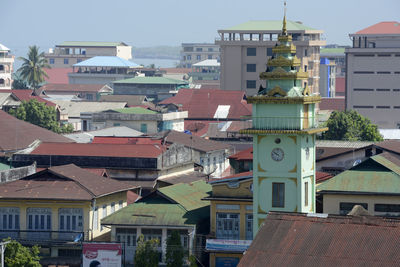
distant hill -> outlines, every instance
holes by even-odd
[[[180,53],[181,47],[179,46],[157,46],[153,47],[132,47],[132,52],[133,58],[149,58],[168,59],[175,59],[179,60],[180,58]]]

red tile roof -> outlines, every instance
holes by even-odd
[[[26,90],[12,90],[12,94],[18,99],[21,101],[29,101],[33,99],[38,100],[36,101],[44,103],[48,106],[55,106],[57,105],[52,102],[48,101],[38,96],[36,96],[32,95],[32,90],[28,89]]]
[[[73,141],[68,138],[48,130],[40,127],[18,119],[1,110],[0,111],[0,151],[11,151],[15,150],[24,149],[30,145],[36,140],[41,140],[45,142],[55,142],[72,143]]]
[[[326,217],[310,216],[306,214],[278,212],[269,212],[259,231],[240,261],[237,267],[262,266],[285,266],[289,267],[306,266],[322,266],[326,267],[347,266],[400,266],[400,250],[397,244],[400,239],[400,220],[392,218],[383,218],[371,216],[330,216]]]
[[[48,78],[45,78],[46,82],[55,84],[53,83],[68,84],[69,82],[68,77],[68,73],[72,73],[74,69],[70,68],[52,68],[50,69],[44,69],[48,76]]]
[[[329,179],[333,177],[333,176],[328,173],[322,172],[320,172],[316,171],[316,179],[315,177],[316,183],[320,183],[321,182]]]
[[[253,160],[253,147],[252,147],[245,150],[239,152],[235,154],[230,156],[229,159],[232,159],[240,161],[241,160]]]
[[[344,111],[345,109],[345,98],[343,97],[339,97],[331,98],[323,97],[320,102],[319,105],[320,110],[331,110]]]
[[[229,105],[230,107],[228,115],[226,119],[241,119],[245,116],[251,116],[251,106],[245,99],[245,93],[242,91],[216,90],[208,89],[180,89],[178,94],[161,102],[161,104],[169,104],[171,103],[180,106],[180,110],[188,111],[188,118],[193,119],[213,119],[219,105]]]
[[[97,144],[75,143],[70,144],[64,143],[42,143],[34,150],[33,150],[31,154],[38,155],[59,155],[82,156],[116,157],[146,158],[157,158],[163,151],[163,147],[158,145],[132,145],[110,144]]]
[[[378,34],[400,34],[400,23],[396,21],[388,21],[384,22],[380,22],[378,23],[361,30],[355,33],[356,34],[369,34],[373,35]]]
[[[191,135],[200,136],[204,136],[207,134],[209,126],[209,124],[215,122],[213,121],[192,120],[184,120],[184,129],[189,131],[193,134]]]
[[[376,147],[384,149],[388,151],[394,152],[395,153],[400,154],[400,141],[396,140],[386,140],[375,144]]]
[[[97,137],[95,136],[92,142],[92,144],[124,144],[151,145],[149,144],[157,145],[161,145],[161,140],[159,139],[152,139],[149,137],[143,137],[139,138],[133,137]]]
[[[80,168],[72,164],[67,165],[52,167],[21,179],[0,185],[0,196],[4,199],[43,199],[88,200],[113,193],[127,191],[134,188],[128,184],[108,178],[97,175]]]
[[[40,89],[51,94],[51,92],[69,92],[73,93],[86,92],[99,92],[106,85],[102,84],[69,84],[53,83],[49,83],[44,85],[40,88]]]

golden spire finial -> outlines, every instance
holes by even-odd
[[[284,2],[284,15],[283,22],[282,35],[286,35],[285,36],[287,35],[286,20],[286,0]]]

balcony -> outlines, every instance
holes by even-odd
[[[59,244],[74,243],[89,240],[89,233],[80,231],[56,231],[34,230],[1,230],[0,235],[0,239],[9,238],[16,240],[23,244],[30,245],[35,245],[33,244],[42,245],[52,245]]]

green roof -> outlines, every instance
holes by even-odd
[[[317,185],[317,191],[325,191],[329,194],[329,191],[344,192],[374,193],[399,194],[400,182],[400,167],[395,163],[384,156],[380,155],[376,155],[349,170],[345,171],[334,177]]]
[[[5,170],[6,170],[10,169],[10,165],[3,163],[0,162],[0,171]]]
[[[322,48],[320,51],[320,53],[321,55],[326,54],[343,54],[343,56],[345,52],[345,48]]]
[[[201,200],[204,197],[208,196],[207,192],[211,191],[211,186],[202,181],[198,181],[190,184],[185,184],[181,183],[158,189],[157,192],[150,195],[133,204],[127,206],[108,216],[101,220],[102,225],[139,225],[162,226],[192,226],[209,217],[209,201]]]
[[[170,84],[174,85],[179,84],[177,85],[183,84],[187,84],[188,82],[181,80],[174,79],[170,78],[162,77],[133,77],[135,78],[124,79],[126,80],[121,80],[113,82],[114,83],[127,84],[125,83],[132,84]]]
[[[155,111],[140,107],[132,107],[130,108],[115,109],[113,110],[120,113],[129,114],[157,114],[157,112]]]
[[[102,42],[86,41],[80,42],[82,41],[66,41],[57,46],[65,46],[90,47],[92,46],[97,47],[108,47],[123,46],[127,45],[122,42]]]
[[[256,21],[250,21],[228,28],[223,30],[236,31],[234,30],[241,31],[281,31],[282,29],[282,20],[271,20],[265,21],[258,20]],[[314,30],[316,29],[312,28],[300,23],[292,21],[287,21],[287,30],[290,31],[299,31],[310,30]]]

